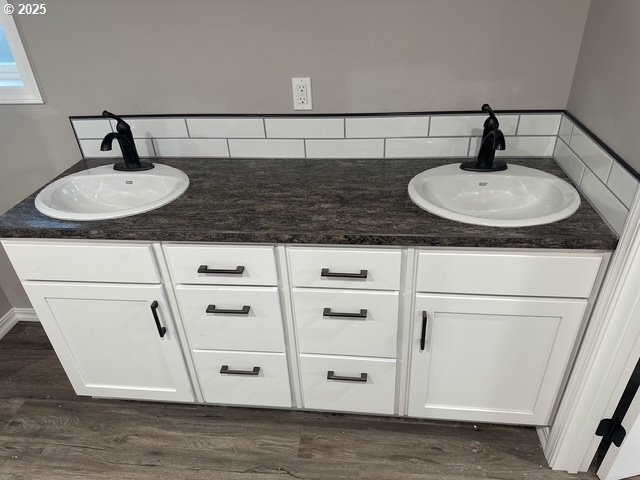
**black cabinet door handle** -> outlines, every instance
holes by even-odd
[[[325,307],[323,310],[323,316],[330,317],[358,318],[366,319],[368,314],[368,309],[360,309],[359,313],[351,312],[332,312],[330,307]]]
[[[211,314],[231,314],[248,315],[251,307],[246,305],[239,309],[228,309],[216,308],[216,305],[208,305],[207,310],[206,308],[206,313]]]
[[[362,279],[366,279],[368,275],[368,270],[362,270],[358,273],[351,273],[331,272],[329,268],[322,268],[321,273],[321,277],[330,277],[347,278]]]
[[[219,373],[229,375],[241,375],[254,376],[258,376],[260,372],[260,368],[258,365],[251,370],[231,370],[228,365],[222,365]]]
[[[427,324],[428,320],[427,313],[428,312],[424,311],[422,313],[422,325],[421,329],[420,346],[420,350],[424,352],[426,341],[426,336]]]
[[[158,302],[154,300],[150,306],[154,319],[159,335],[161,338],[165,336],[166,332],[166,327],[162,326],[161,325],[159,317],[157,311],[159,307],[159,306]]]
[[[231,274],[242,275],[245,269],[245,266],[238,266],[234,269],[212,269],[208,268],[208,265],[200,265],[196,273],[205,274]]]
[[[362,382],[366,383],[368,379],[368,373],[361,373],[359,377],[341,376],[335,375],[334,371],[327,371],[327,380],[344,381],[358,382]]]

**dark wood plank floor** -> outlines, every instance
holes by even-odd
[[[546,465],[535,431],[528,428],[482,425],[475,431],[472,425],[333,414],[105,400],[96,400],[75,395],[39,324],[17,324],[0,343],[0,479],[71,479],[132,480],[161,479],[280,480],[290,478],[308,479],[453,480],[490,479],[596,479],[594,474],[572,475],[551,471]]]

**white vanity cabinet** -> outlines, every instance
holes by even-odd
[[[412,326],[413,332],[410,348],[410,371],[408,383],[408,416],[469,421],[539,425],[548,425],[574,349],[587,306],[602,262],[602,253],[532,253],[478,251],[446,252],[428,249],[418,254],[416,281],[418,290],[431,290],[416,294]]]
[[[176,325],[161,284],[150,244],[101,242],[4,241],[3,244],[21,280],[37,314],[76,392],[80,395],[117,398],[192,402],[195,397],[177,336]]]
[[[608,258],[607,252],[511,249],[388,248],[356,246],[248,245],[15,239],[1,241],[77,394],[102,397],[304,409],[541,426],[550,424]]]

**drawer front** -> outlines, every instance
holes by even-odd
[[[278,285],[278,280],[273,247],[265,246],[253,246],[247,247],[241,246],[227,247],[229,246],[165,245],[165,250],[174,284],[217,284],[240,285],[259,285],[274,286]]]
[[[378,292],[293,288],[293,297],[298,340],[300,352],[306,353],[383,357],[395,358],[397,345],[398,307],[398,292]]]
[[[292,286],[304,287],[350,288],[359,289],[398,290],[400,285],[401,255],[401,250],[362,249],[313,248],[288,248]]]
[[[236,287],[190,286],[179,285],[176,289],[177,297],[192,348],[197,349],[285,352],[282,318],[278,291],[276,287]]]
[[[304,407],[310,409],[333,410],[363,413],[394,414],[396,364],[394,359],[362,359],[350,357],[337,357],[313,355],[300,355]]]
[[[197,350],[194,353],[194,361],[202,389],[205,401],[209,403],[232,404],[236,405],[288,407],[292,406],[288,371],[285,353],[220,352]]]
[[[474,252],[450,252],[420,251],[419,256],[417,279],[417,291],[422,292],[467,294],[518,295],[549,297],[563,297],[586,298],[590,296],[595,281],[603,258],[602,254],[597,253],[555,254],[533,254]]]
[[[151,244],[138,243],[57,241],[32,241],[4,240],[3,245],[19,278],[24,281],[28,280],[121,283],[160,283],[160,278]]]

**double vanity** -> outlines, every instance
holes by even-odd
[[[187,175],[191,184],[183,195],[161,208],[137,215],[100,221],[58,220],[41,214],[34,205],[35,193],[0,218],[1,241],[77,394],[99,397],[303,409],[543,426],[550,424],[617,238],[584,198],[572,215],[554,223],[526,227],[500,228],[452,221],[419,209],[407,194],[407,184],[422,171],[456,162],[451,159],[380,160],[257,160],[159,159],[158,163],[177,168]],[[553,160],[541,158],[510,162],[567,179]],[[61,177],[110,163],[103,160],[82,160]],[[118,172],[124,182],[136,173]]]

